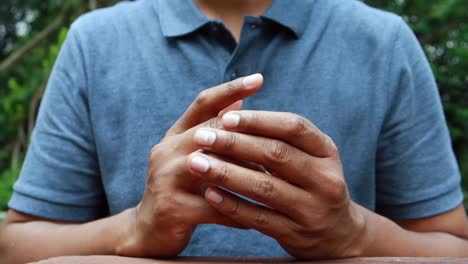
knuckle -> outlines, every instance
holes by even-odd
[[[277,192],[274,184],[268,179],[257,179],[259,180],[255,180],[252,186],[252,195],[253,195],[255,199],[266,200],[272,199],[276,196],[276,192]]]
[[[229,82],[224,84],[224,88],[227,94],[230,95],[235,94],[237,90],[236,87],[237,89],[237,87],[233,81],[231,82]]]
[[[296,234],[303,234],[307,233],[306,227],[305,229],[302,225],[296,224],[294,224],[294,225],[290,227],[291,233]]]
[[[226,135],[224,139],[224,145],[223,143],[224,150],[228,152],[232,151],[237,147],[238,141],[237,136],[233,133],[226,133]]]
[[[249,122],[245,124],[249,127],[246,128],[258,128],[263,127],[265,120],[264,122],[264,118],[262,118],[261,114],[257,112],[253,112],[250,117],[248,121],[250,121]]]
[[[160,177],[159,177],[157,169],[156,170],[155,166],[149,166],[148,170],[147,175],[146,189],[152,193],[156,192],[157,190],[158,185],[160,181]]]
[[[347,200],[347,187],[345,181],[341,179],[334,177],[329,177],[327,181],[327,188],[325,188],[325,195],[329,201],[333,204],[341,205],[341,204]]]
[[[335,157],[339,157],[339,150],[337,146],[330,136],[326,135],[325,136],[325,143],[327,148],[330,155],[331,156]]]
[[[150,151],[150,160],[156,159],[159,155],[161,151],[161,144],[157,144],[153,146]]]
[[[289,161],[289,155],[290,155],[288,146],[284,143],[278,140],[272,140],[271,142],[270,140],[270,145],[266,148],[267,150],[264,157],[268,164],[276,165],[277,166],[281,166],[287,164]]]
[[[239,216],[240,210],[240,205],[239,201],[236,200],[235,199],[230,207],[226,209],[226,214],[230,215],[231,217],[235,217]]]
[[[231,173],[227,166],[223,165],[217,170],[216,171],[213,177],[215,182],[221,185],[223,185],[227,183],[231,177]]]
[[[253,218],[254,224],[257,227],[264,227],[269,225],[269,220],[266,214],[262,212],[257,212],[254,216]]]
[[[288,120],[289,126],[288,125],[289,130],[288,132],[291,136],[300,137],[310,134],[311,130],[309,126],[309,121],[303,117],[296,114],[295,114],[290,113],[289,116]]]
[[[206,90],[202,90],[197,96],[194,102],[196,105],[201,106],[205,105],[207,103],[209,96],[209,92]]]
[[[214,128],[222,128],[222,123],[221,118],[217,117],[216,118],[212,118],[207,121],[207,127]]]

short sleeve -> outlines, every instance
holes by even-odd
[[[388,74],[387,93],[389,105],[379,139],[376,164],[376,212],[393,219],[414,219],[431,216],[446,212],[459,206],[463,199],[460,183],[460,175],[457,163],[452,149],[451,142],[438,91],[430,66],[415,36],[409,27],[401,20],[401,26],[393,47],[393,52]]]
[[[52,72],[40,107],[36,125],[19,178],[14,186],[14,192],[8,206],[15,210],[32,215],[49,219],[65,221],[89,221],[100,217],[106,214],[106,201],[100,177],[95,145],[92,130],[87,95],[86,75],[84,57],[76,30],[72,27],[68,34],[57,59]]]

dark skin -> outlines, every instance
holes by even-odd
[[[114,254],[129,256],[175,256],[185,247],[195,226],[201,223],[214,223],[241,228],[253,228],[276,239],[292,255],[301,258],[325,258],[359,256],[467,256],[468,252],[466,214],[461,206],[449,212],[428,218],[402,221],[392,221],[363,208],[351,201],[344,183],[339,153],[331,139],[302,117],[289,113],[241,111],[240,100],[256,92],[262,84],[262,78],[257,76],[248,88],[242,78],[207,90],[201,93],[185,113],[168,132],[165,138],[151,152],[145,194],[139,205],[116,215],[86,223],[66,223],[30,216],[10,209],[0,233],[0,263],[22,263],[62,255],[81,255]],[[255,205],[224,192],[218,186],[224,187],[258,200],[269,207]],[[208,168],[203,166],[203,162],[194,164],[195,156],[208,159]],[[206,134],[207,130],[216,134],[214,138]],[[247,160],[264,166],[254,166]],[[200,211],[194,215],[186,212]]]
[[[359,256],[468,256],[468,226],[465,212],[462,206],[448,212],[431,217],[404,221],[384,218],[354,203],[349,197],[337,148],[331,139],[303,117],[288,113],[241,111],[241,100],[255,93],[262,85],[262,78],[258,76],[246,86],[243,78],[209,89],[201,93],[185,113],[168,132],[164,139],[154,147],[150,154],[146,187],[143,199],[138,205],[119,214],[87,223],[65,223],[37,217],[10,210],[0,232],[0,263],[22,263],[62,255],[115,254],[129,256],[175,256],[185,248],[195,226],[201,223],[213,223],[240,228],[252,228],[274,238],[291,254],[300,258],[325,258]],[[270,1],[231,0],[227,1],[197,0],[197,5],[207,16],[222,19],[238,41],[243,14],[259,15],[268,7]],[[240,199],[220,190],[219,185],[257,200],[268,206],[259,206]],[[206,129],[215,133],[215,137],[207,136]],[[237,125],[232,115],[239,116]]]
[[[187,155],[200,148],[192,141],[197,128],[205,127],[222,128],[220,115],[230,110],[242,108],[241,100],[253,94],[261,87],[263,79],[258,73],[250,78],[242,78],[202,91],[181,117],[171,128],[160,143],[154,146],[150,153],[146,188],[141,202],[135,207],[116,215],[87,223],[72,223],[53,221],[24,214],[13,210],[9,211],[0,233],[0,263],[24,263],[61,255],[92,255],[101,254],[145,257],[150,256],[175,256],[185,248],[190,239],[192,231],[198,224],[209,223],[241,228],[245,227],[219,212],[208,204],[200,193],[204,188],[202,179],[191,177],[185,162]],[[255,165],[240,161],[232,161],[241,166],[258,169]],[[221,159],[228,161],[227,157]]]
[[[360,206],[351,200],[345,182],[338,150],[332,140],[309,121],[302,117],[291,113],[284,113],[260,111],[233,111],[223,116],[223,129],[200,129],[195,133],[194,140],[200,147],[206,151],[229,156],[237,159],[241,158],[264,166],[267,171],[261,172],[228,163],[198,152],[193,153],[188,159],[187,164],[193,174],[213,184],[205,192],[205,198],[212,206],[242,225],[259,231],[276,239],[291,255],[305,259],[350,257],[355,256],[384,256],[388,255],[405,256],[466,256],[467,243],[466,238],[467,223],[464,209],[460,207],[448,213],[426,219],[397,221],[400,225],[416,232],[410,232],[400,227],[395,223]],[[258,201],[267,206],[262,206],[241,199],[219,188],[222,187]]]
[[[225,216],[210,206],[199,194],[203,188],[203,180],[195,177],[188,177],[188,168],[184,165],[187,155],[199,149],[192,139],[197,128],[204,127],[221,127],[220,117],[215,117],[217,113],[221,114],[229,110],[241,107],[240,100],[256,92],[262,84],[261,76],[257,74],[254,78],[255,83],[246,86],[245,77],[202,92],[198,96],[189,108],[167,133],[163,140],[151,150],[146,187],[142,201],[135,209],[134,238],[118,248],[117,254],[137,256],[173,256],[179,254],[186,246],[190,240],[192,232],[198,224],[212,223],[243,228],[237,222]]]
[[[235,165],[220,161],[200,153],[194,153],[189,159],[188,165],[197,176],[215,185],[206,190],[205,196],[212,205],[236,221],[276,239],[290,254],[302,258],[323,258],[328,256],[343,257],[358,255],[353,246],[359,242],[359,238],[365,233],[365,220],[360,211],[360,207],[352,205],[345,184],[337,149],[332,140],[307,120],[294,114],[257,111],[232,112],[223,116],[224,129],[235,130],[231,132],[217,130],[199,129],[195,135],[195,142],[207,151],[229,156],[238,159],[244,159],[265,166],[269,173],[254,171]],[[260,206],[240,199],[214,186],[220,186],[258,201],[268,206]],[[210,132],[215,140],[210,140]]]

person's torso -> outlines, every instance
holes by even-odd
[[[161,30],[161,3],[157,1],[139,1],[119,5],[102,13],[101,23],[82,37],[90,56],[87,62],[90,112],[99,160],[99,167],[110,213],[115,214],[138,204],[142,196],[145,184],[150,148],[161,140],[168,128],[177,120],[200,91],[238,77],[258,72],[264,75],[264,85],[259,92],[244,101],[244,109],[294,112],[306,117],[332,138],[338,146],[349,191],[353,200],[371,210],[375,209],[375,168],[376,148],[387,107],[385,75],[388,70],[389,42],[395,25],[393,17],[351,1],[313,1],[300,7],[307,6],[300,36],[274,21],[264,18],[246,17],[238,47],[220,23],[207,23],[196,31],[180,36],[165,36]],[[198,228],[185,254],[196,255],[241,255],[271,256],[286,255],[275,241],[254,231],[236,230],[207,224]],[[90,46],[97,35],[104,41]],[[373,24],[372,19],[381,19]]]

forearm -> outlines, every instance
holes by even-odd
[[[365,238],[363,256],[400,256],[423,257],[468,257],[468,240],[448,233],[438,232],[431,232],[423,233],[406,230],[390,220],[367,210],[363,209],[367,211],[366,214],[367,229]]]
[[[23,263],[57,256],[70,255],[92,255],[115,254],[117,248],[123,240],[130,230],[129,222],[132,216],[132,210],[127,210],[117,215],[87,223],[81,224],[62,224],[44,221],[33,221],[21,223],[9,223],[3,227],[0,233],[0,263]]]

